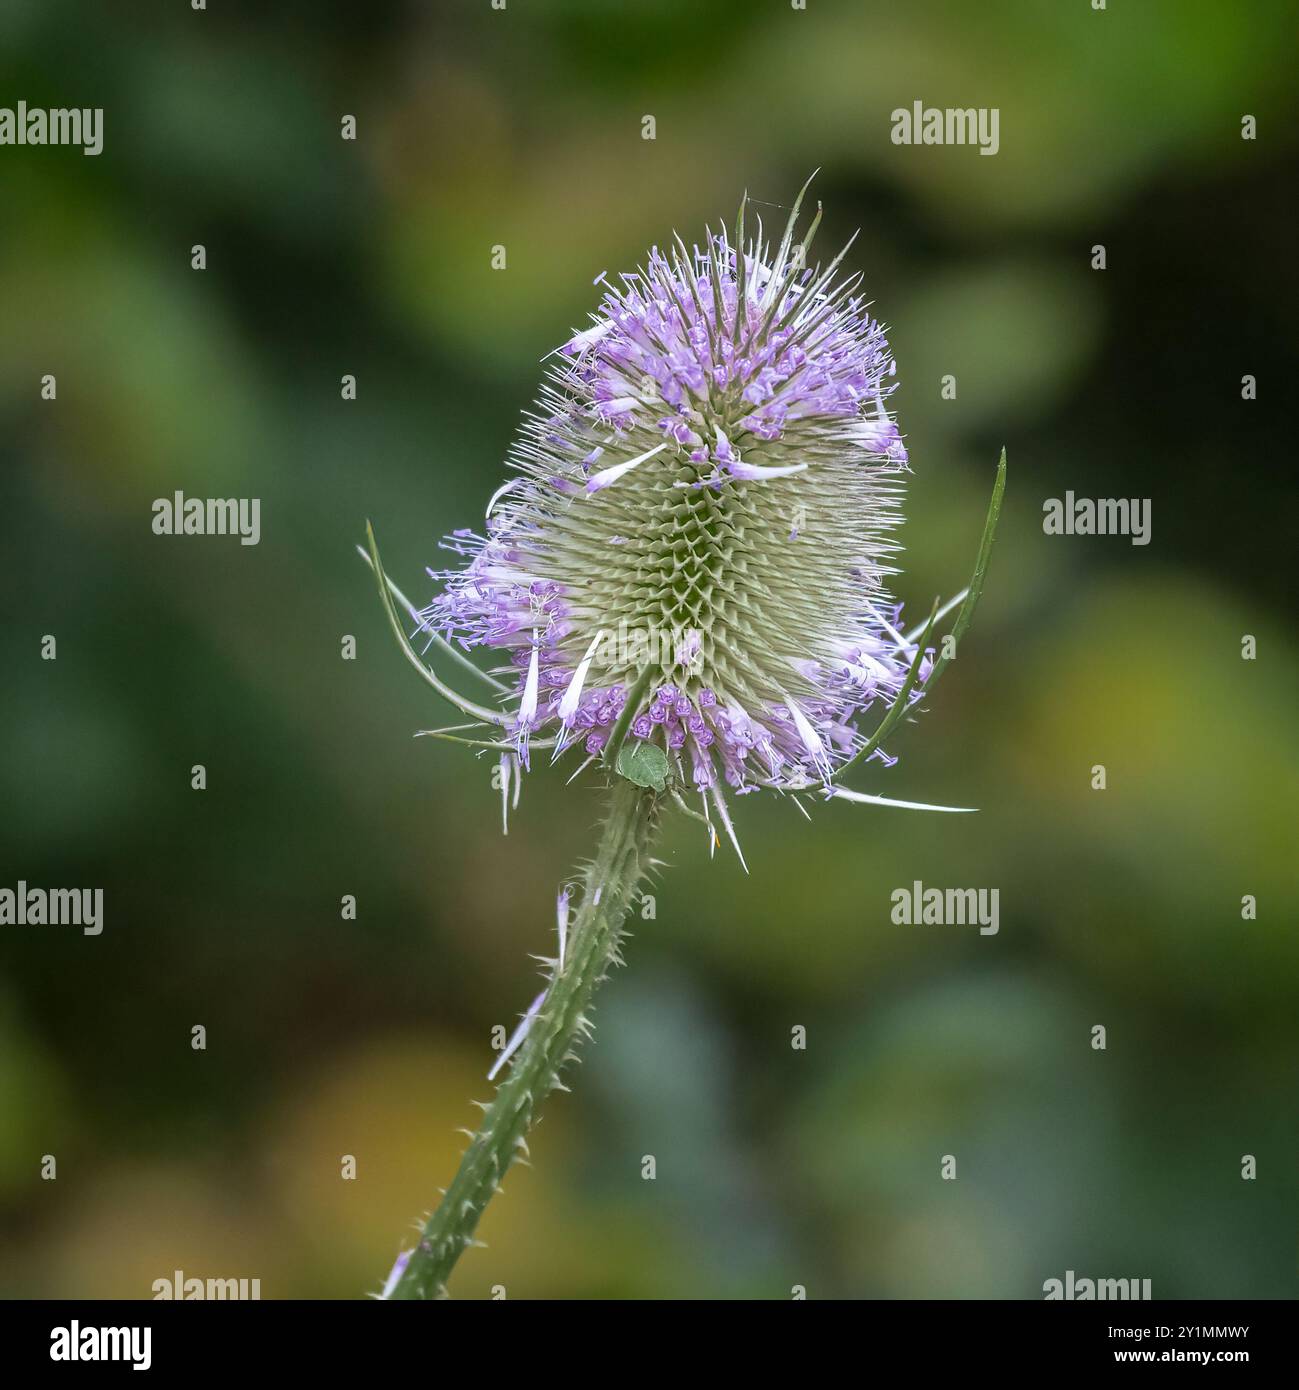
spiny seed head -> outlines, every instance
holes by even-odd
[[[458,530],[446,543],[469,563],[443,575],[445,589],[422,616],[430,628],[468,648],[486,646],[506,653],[513,676],[512,738],[525,762],[530,736],[553,734],[558,752],[576,741],[599,754],[629,697],[636,701],[628,737],[661,746],[680,780],[707,787],[798,789],[823,780],[864,742],[854,720],[877,701],[889,703],[904,682],[911,653],[896,629],[900,611],[884,590],[908,456],[887,404],[896,371],[883,330],[856,291],[860,276],[835,279],[843,252],[824,270],[805,265],[806,246],[792,241],[798,205],[778,247],[743,234],[743,208],[734,238],[708,231],[702,245],[651,249],[646,266],[606,287],[592,324],[560,347],[508,458],[517,475],[491,499],[485,536]]]

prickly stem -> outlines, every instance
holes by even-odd
[[[564,969],[554,975],[530,1030],[491,1102],[441,1203],[428,1220],[402,1274],[388,1296],[393,1299],[412,1300],[446,1297],[446,1281],[461,1254],[472,1242],[479,1219],[511,1163],[527,1151],[526,1137],[536,1110],[550,1089],[563,1088],[558,1076],[567,1058],[590,1029],[589,1009],[596,986],[616,960],[624,920],[636,888],[649,866],[648,852],[656,817],[654,794],[616,776],[598,849],[584,876],[584,890],[571,920]]]

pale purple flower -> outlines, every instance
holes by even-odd
[[[697,788],[722,808],[721,788],[794,791],[826,784],[866,741],[861,716],[896,699],[916,650],[887,591],[908,455],[888,404],[897,382],[885,331],[858,292],[859,276],[838,277],[843,252],[824,269],[806,267],[792,219],[774,250],[760,231],[738,247],[722,230],[688,250],[680,238],[606,290],[591,323],[554,353],[537,405],[526,417],[508,459],[519,474],[493,494],[484,537],[460,530],[446,542],[468,565],[442,573],[443,591],[420,616],[425,629],[466,650],[491,648],[506,659],[505,735],[525,766],[531,742],[596,758],[647,660],[656,674],[634,710],[628,737],[663,747],[678,785]]]

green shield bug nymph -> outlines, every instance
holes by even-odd
[[[661,793],[666,790],[669,778],[669,763],[666,753],[656,745],[640,741],[624,745],[617,756],[616,771],[635,785]]]

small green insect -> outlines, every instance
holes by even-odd
[[[635,785],[662,793],[667,790],[670,782],[669,762],[666,753],[658,746],[645,742],[626,743],[618,754],[616,765],[617,772]]]

